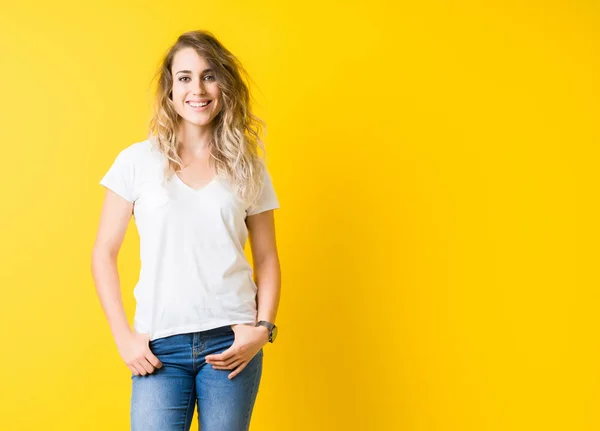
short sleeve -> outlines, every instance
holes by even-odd
[[[111,167],[101,180],[100,184],[111,190],[129,202],[134,202],[134,167],[132,161],[129,160],[128,155],[123,149],[115,159]]]
[[[249,206],[246,211],[247,215],[252,215],[260,213],[266,211],[280,208],[279,202],[274,189],[270,175],[266,167],[265,166],[264,173],[264,184],[260,195],[257,201],[254,205]]]

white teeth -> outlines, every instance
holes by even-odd
[[[209,102],[195,103],[197,102],[188,102],[189,105],[193,107],[202,107],[208,105]]]

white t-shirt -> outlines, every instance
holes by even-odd
[[[133,204],[133,213],[140,239],[141,271],[134,292],[136,303],[134,330],[139,333],[149,333],[151,340],[177,334],[201,331],[227,325],[245,323],[255,324],[257,318],[256,285],[252,276],[253,270],[244,253],[248,232],[245,222],[246,216],[280,207],[269,173],[265,169],[264,186],[257,204],[246,208],[226,179],[219,176],[197,191],[183,183],[176,174],[162,186],[165,157],[147,140],[130,145],[120,152],[100,183]]]

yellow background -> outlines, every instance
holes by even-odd
[[[211,30],[246,66],[255,82],[256,112],[266,121],[270,171],[282,206],[275,214],[283,280],[277,343],[265,347],[263,377],[252,420],[251,430],[440,430],[597,430],[600,426],[600,375],[598,243],[600,9],[596,1],[393,1],[214,2],[3,2],[0,13],[2,154],[1,269],[0,333],[0,430],[129,430],[130,371],[120,358],[97,298],[89,264],[104,192],[98,183],[121,148],[146,138],[151,81],[160,57],[180,33],[197,28]],[[124,300],[130,322],[135,308],[132,292],[139,270],[139,239],[132,221],[118,261]]]

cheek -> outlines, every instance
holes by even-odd
[[[216,84],[210,88],[209,91],[213,98],[220,100],[222,97],[222,93],[219,87]]]
[[[175,86],[172,90],[172,96],[171,98],[173,102],[176,112],[180,113],[184,112],[185,106],[185,95],[181,90],[176,87]]]
[[[178,101],[182,98],[181,89],[179,89],[176,85],[172,88],[171,92],[172,94],[172,98],[174,102]]]
[[[222,109],[223,105],[222,95],[221,94],[217,94],[219,95],[214,96],[215,102],[216,100],[217,108],[218,110]]]

